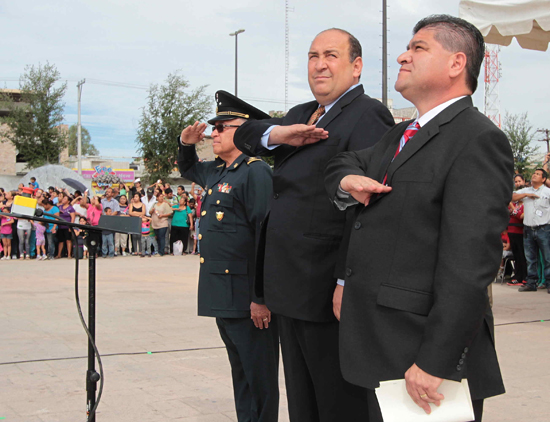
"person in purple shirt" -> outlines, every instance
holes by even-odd
[[[59,217],[68,222],[73,223],[75,218],[76,213],[74,209],[70,203],[70,199],[66,193],[60,192],[58,196],[59,200],[58,201]],[[60,224],[57,231],[58,248],[58,252],[56,258],[57,259],[61,258],[62,253],[64,244],[66,245],[67,249],[67,254],[68,258],[71,258],[72,244],[71,235],[70,231],[68,227]]]

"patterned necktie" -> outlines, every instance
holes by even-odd
[[[311,116],[307,123],[307,125],[315,125],[318,121],[321,116],[325,113],[325,108],[322,104]]]
[[[400,140],[400,142],[392,160],[393,163],[393,161],[401,151],[404,147],[407,142],[414,137],[414,136],[420,128],[420,124],[416,121],[414,122],[413,122],[408,126]],[[387,172],[384,178],[383,183],[385,186],[387,179]]]

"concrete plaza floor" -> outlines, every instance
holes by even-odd
[[[228,359],[213,319],[196,317],[196,296],[199,261],[197,256],[154,258],[121,257],[98,260],[96,337],[99,350],[103,357],[105,385],[96,420],[114,422],[155,421],[219,422],[236,421]],[[86,337],[78,319],[74,298],[74,261],[63,259],[54,261],[1,261],[0,266],[0,420],[8,422],[66,422],[85,421],[85,379],[87,346]],[[550,295],[544,290],[534,293],[518,293],[516,288],[493,284],[497,347],[508,394],[487,400],[484,422],[550,421],[550,367],[547,362],[550,349]],[[87,261],[81,261],[80,292],[83,309],[87,315]],[[281,395],[280,422],[289,421],[281,366],[280,385]]]

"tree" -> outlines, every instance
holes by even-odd
[[[15,145],[18,151],[26,160],[28,168],[34,168],[49,163],[58,163],[60,154],[66,145],[66,132],[61,125],[64,119],[63,113],[64,107],[63,98],[68,85],[64,83],[59,86],[60,74],[56,67],[46,62],[46,64],[37,66],[29,65],[25,67],[25,72],[20,78],[21,102],[16,102],[14,98],[4,95],[0,100],[7,106],[9,113],[8,117],[2,118],[2,122],[7,124],[8,130],[4,131],[4,137]]]
[[[82,155],[99,155],[99,152],[95,146],[91,142],[91,137],[88,131],[85,127],[81,127],[81,135],[82,151]],[[78,154],[77,137],[77,126],[78,125],[74,124],[69,127],[68,138],[68,151],[69,155],[75,156]]]
[[[506,112],[502,130],[506,134],[511,146],[514,158],[514,164],[516,173],[527,176],[533,165],[533,157],[539,152],[537,146],[530,145],[534,137],[533,129],[528,120],[527,113],[514,115]]]
[[[188,93],[189,84],[178,71],[173,74],[169,74],[164,85],[153,84],[149,87],[147,104],[144,108],[138,125],[137,142],[144,161],[145,167],[152,180],[167,178],[174,168],[174,164],[177,158],[178,150],[177,138],[185,127],[192,124],[196,121],[203,121],[212,109],[212,103],[205,93],[206,86],[202,86]]]

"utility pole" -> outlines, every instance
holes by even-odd
[[[81,101],[82,87],[86,80],[83,79],[77,83],[78,92],[77,96],[78,106],[78,113],[77,136],[77,145],[78,167],[78,174],[82,176],[82,153],[81,130]]]
[[[386,0],[383,0],[382,5],[382,102],[384,106],[388,107],[387,89],[387,5]]]
[[[540,139],[539,141],[544,142],[546,142],[547,146],[547,153],[550,152],[550,139],[549,135],[550,131],[549,129],[539,129],[535,132],[539,133],[543,133],[545,134],[545,138],[544,139]]]

